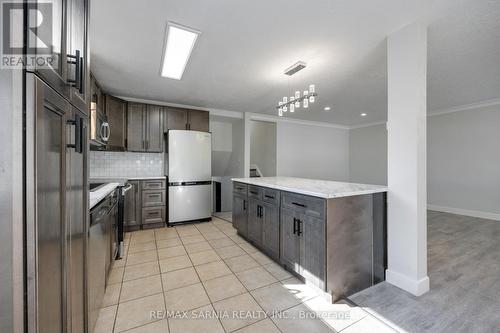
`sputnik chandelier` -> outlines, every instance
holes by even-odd
[[[283,113],[288,111],[292,113],[297,109],[301,107],[301,102],[303,108],[306,109],[309,107],[309,103],[315,103],[315,98],[318,94],[316,93],[314,84],[310,84],[308,90],[304,90],[302,94],[299,90],[295,91],[294,95],[289,97],[285,96],[279,101],[277,106],[279,117],[283,116]],[[287,69],[285,70],[284,74],[289,76],[293,75],[306,67],[306,62],[299,61]]]

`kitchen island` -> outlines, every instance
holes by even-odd
[[[335,301],[369,287],[385,279],[386,259],[386,186],[317,180],[288,177],[260,177],[256,178],[233,178],[233,225],[240,235],[302,279],[326,292]]]

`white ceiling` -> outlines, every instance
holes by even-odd
[[[91,7],[91,69],[105,90],[116,95],[227,110],[276,114],[275,104],[285,94],[289,96],[297,89],[304,90],[309,83],[315,83],[319,95],[315,104],[306,112],[302,109],[292,115],[297,118],[351,125],[380,121],[386,119],[387,97],[386,53],[385,36],[418,18],[429,22],[428,104],[431,111],[500,97],[500,0],[287,0],[257,1],[217,0],[153,0],[147,1],[127,0],[115,1],[93,0]],[[160,72],[166,25],[168,20],[202,31],[182,79],[178,81],[161,77]],[[299,59],[309,64],[306,69],[289,78],[281,73]],[[332,111],[323,111],[323,106],[332,106]],[[368,113],[368,117],[360,118],[362,112]]]

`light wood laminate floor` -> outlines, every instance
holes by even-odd
[[[428,211],[428,273],[430,280],[430,291],[419,297],[415,297],[385,282],[353,295],[350,299],[367,311],[388,322],[403,331],[418,332],[500,332],[500,221],[488,220],[458,215]]]

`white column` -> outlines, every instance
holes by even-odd
[[[389,36],[387,40],[388,96],[388,227],[388,267],[386,277],[388,282],[417,296],[429,291],[429,279],[427,275],[427,206],[426,187],[426,103],[427,39],[427,27],[418,22],[407,26]]]

